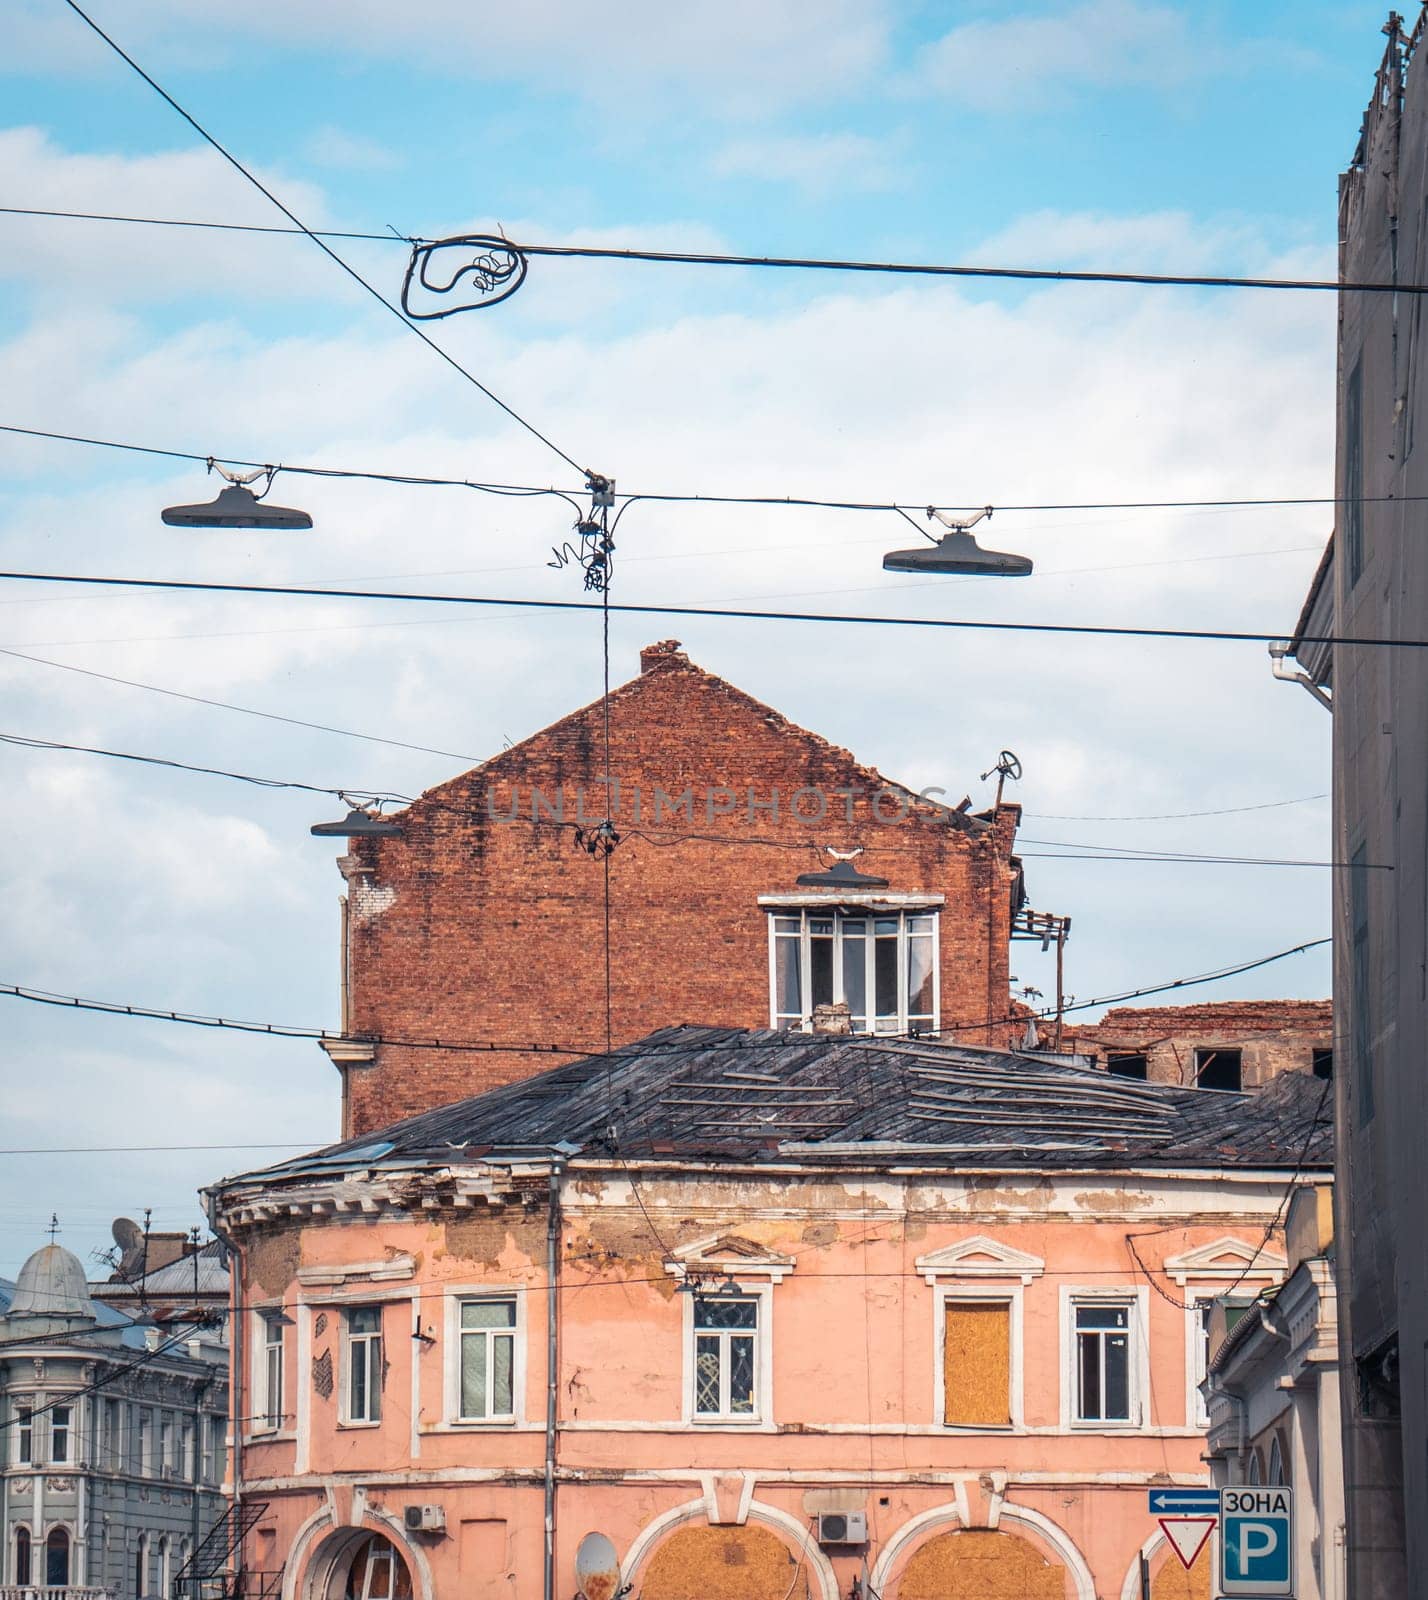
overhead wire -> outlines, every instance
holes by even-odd
[[[916,617],[763,610],[749,608],[622,602],[612,602],[609,609],[626,614],[904,628],[923,628],[1051,635],[1267,644],[1283,637],[1283,630],[1262,631]],[[599,602],[316,587],[34,572],[2,571],[0,580],[168,591],[353,599],[395,603],[417,603],[583,612],[600,610]],[[1428,649],[1428,638],[1301,634],[1298,642],[1366,648]]]
[[[0,731],[0,743],[19,748],[78,754],[186,772],[277,790],[290,790],[372,802],[411,805],[420,802],[433,810],[470,819],[493,818],[488,802],[487,812],[427,796],[417,797],[394,790],[335,784],[321,785],[299,780],[272,778],[168,758]],[[1181,851],[1169,852],[1125,846],[1090,846],[1073,842],[1026,840],[1031,844],[1058,845],[1055,851],[1016,850],[1018,858],[1125,861],[1157,863],[1303,867],[1393,871],[1391,864],[1242,856]],[[681,829],[667,829],[663,837],[647,828],[628,827],[621,838],[638,839],[662,849],[695,842],[738,848],[777,848],[818,853],[816,841],[710,833]],[[571,819],[535,816],[533,803],[531,816],[516,814],[498,819],[500,823],[564,829],[579,834],[593,826],[614,825],[612,817]],[[600,782],[610,796],[610,774],[608,766]],[[902,846],[879,846],[880,852],[903,850]]]
[[[1196,287],[1294,291],[1389,293],[1410,295],[1428,293],[1428,285],[1359,280],[1281,278],[1257,276],[1149,273],[1101,269],[1078,270],[1037,267],[890,262],[855,259],[748,255],[725,252],[687,252],[636,247],[543,244],[509,239],[501,235],[502,244],[521,255],[551,258],[606,260],[662,264],[1022,281],[1164,287]],[[457,245],[463,240],[356,230],[289,228],[251,224],[60,210],[31,207],[2,206],[0,214],[57,219],[271,235],[303,234],[319,240],[326,238],[415,246]]]
[[[448,365],[479,390],[505,414],[574,469],[583,473],[580,463],[500,397],[424,331],[405,316],[400,309],[307,226],[284,202],[211,134],[130,55],[74,0],[63,2],[240,175],[274,205],[339,268]]]
[[[239,705],[221,700],[127,678],[70,663],[60,662],[6,647],[0,647],[0,655],[123,686],[129,687],[212,708],[225,710],[261,719],[401,749],[478,763],[486,758],[367,733]]]
[[[10,983],[0,983],[0,995],[58,1008],[291,1039],[344,1041],[382,1047],[486,1054],[495,1053],[562,1055],[600,1061],[606,1053],[588,1046],[546,1041],[487,1041],[420,1039],[371,1033],[353,1034],[308,1026],[241,1020],[119,1002],[107,1002]],[[1257,958],[1205,972],[1061,1006],[1060,1015],[1228,979],[1332,943],[1327,935]],[[965,1034],[983,1033],[995,1027],[1057,1016],[1056,1006],[1035,1010],[1025,1007],[990,1021],[949,1024],[936,1035],[871,1035],[873,1043],[924,1043],[957,1045]],[[786,1036],[741,1038],[725,1041],[723,1048],[766,1050],[787,1042]],[[658,1043],[637,1045],[641,1057],[691,1049],[688,1040],[672,1039]],[[616,1061],[631,1053],[631,1047],[619,1046],[609,1053]]]
[[[1129,510],[1217,510],[1325,506],[1346,504],[1413,503],[1428,501],[1428,495],[1365,495],[1350,497],[1332,496],[1272,496],[1167,500],[998,503],[994,510],[1004,513],[1083,512]],[[643,490],[615,495],[621,501],[637,499],[665,504],[751,505],[877,513],[927,511],[929,502],[760,494],[724,494]],[[472,479],[284,463],[280,467],[284,473],[320,478],[364,480],[400,486],[463,488],[485,493],[517,497],[556,496],[573,503],[586,489],[540,485],[520,485]],[[1,423],[3,433],[207,464],[209,460],[220,460],[231,466],[263,469],[273,464],[232,455],[185,451]],[[982,504],[937,502],[930,509],[952,512],[982,509]]]

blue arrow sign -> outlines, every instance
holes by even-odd
[[[1160,1488],[1148,1490],[1149,1511],[1153,1515],[1208,1515],[1218,1517],[1220,1509],[1219,1490],[1208,1488]]]

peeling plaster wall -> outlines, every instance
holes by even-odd
[[[637,1200],[627,1173],[585,1165],[568,1174],[561,1193],[557,1592],[574,1592],[574,1550],[585,1531],[604,1530],[623,1555],[643,1547],[646,1595],[756,1597],[777,1571],[782,1600],[801,1557],[811,1594],[846,1593],[866,1553],[808,1542],[820,1495],[870,1518],[869,1566],[902,1537],[901,1563],[928,1574],[1012,1535],[1031,1551],[1027,1594],[1085,1562],[1101,1596],[1115,1596],[1146,1533],[1146,1485],[1205,1480],[1203,1435],[1187,1421],[1187,1327],[1181,1287],[1160,1270],[1166,1259],[1231,1236],[1257,1246],[1284,1190],[1282,1173],[1213,1180],[1170,1174],[1016,1175],[750,1175],[643,1171]],[[244,1438],[245,1493],[267,1499],[277,1552],[288,1553],[303,1523],[398,1527],[405,1505],[441,1505],[448,1532],[419,1542],[438,1595],[497,1587],[512,1600],[536,1600],[541,1574],[547,1310],[544,1201],[495,1176],[485,1207],[421,1203],[452,1188],[446,1176],[331,1180],[349,1201],[364,1193],[376,1209],[255,1223],[244,1231],[245,1299],[280,1295],[294,1321],[285,1349],[292,1428]],[[937,1421],[937,1301],[916,1260],[976,1237],[1042,1262],[1024,1285],[1017,1270],[944,1280],[985,1296],[1019,1296],[1024,1428],[947,1430]],[[709,1242],[752,1287],[761,1263],[782,1278],[772,1289],[772,1413],[752,1428],[685,1423],[685,1297],[665,1262]],[[1147,1294],[1152,1432],[1061,1430],[1063,1288],[1144,1286],[1126,1250],[1129,1232],[1164,1295]],[[519,1402],[515,1425],[453,1425],[449,1308],[453,1290],[512,1293],[520,1306]],[[380,1427],[341,1425],[343,1306],[382,1304],[387,1357]],[[1188,1598],[1167,1569],[1160,1600]],[[323,1395],[318,1372],[325,1353],[335,1380]],[[963,1527],[937,1554],[918,1554]]]

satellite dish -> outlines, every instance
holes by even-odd
[[[113,1220],[111,1232],[120,1253],[120,1260],[117,1266],[117,1275],[123,1280],[135,1275],[142,1262],[144,1249],[144,1238],[142,1230],[132,1219],[120,1217]]]
[[[583,1600],[616,1600],[622,1592],[620,1565],[618,1555],[611,1540],[600,1532],[590,1532],[582,1538],[576,1554],[576,1572],[579,1594]]]

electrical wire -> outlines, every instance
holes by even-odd
[[[1306,796],[1269,802],[1209,810],[1162,814],[1109,815],[1060,814],[1023,812],[1023,818],[1038,820],[1068,820],[1082,822],[1120,823],[1153,820],[1181,820],[1237,814],[1286,807],[1330,798],[1327,791]]]
[[[603,1060],[605,1053],[589,1047],[545,1041],[520,1042],[417,1039],[377,1034],[350,1035],[308,1026],[239,1020],[117,1002],[107,1002],[0,982],[0,997],[19,999],[60,1008],[293,1039],[342,1041],[382,1047],[476,1053],[546,1054]],[[1179,978],[1063,1006],[1062,1015],[1213,982],[1246,973],[1332,942],[1328,935],[1271,954],[1209,972]],[[1058,1015],[1054,1006],[1037,1011],[1028,1008],[987,1022],[948,1024],[930,1043],[959,1044],[961,1035]],[[760,1050],[776,1048],[787,1039],[745,1038],[724,1041],[720,1048]],[[690,1042],[674,1039],[660,1044],[639,1046],[641,1056],[689,1050]],[[872,1042],[917,1042],[921,1035],[877,1035]],[[623,1046],[612,1051],[616,1060],[630,1052]]]
[[[1079,270],[884,262],[850,259],[756,256],[716,252],[681,252],[654,249],[540,244],[502,239],[507,248],[525,256],[688,265],[1004,280],[1149,286],[1232,288],[1291,291],[1395,293],[1410,295],[1428,293],[1428,285],[1383,282],[1269,278],[1221,275],[1159,274],[1103,270]],[[259,234],[300,235],[405,245],[411,247],[460,243],[437,238],[348,230],[310,230],[300,224],[296,228],[5,206],[0,213],[20,216]]]
[[[1407,504],[1428,501],[1428,495],[1363,495],[1359,496],[1280,496],[1142,501],[1003,503],[994,508],[1003,513],[1083,512],[1129,510],[1227,510],[1385,503]],[[666,504],[744,505],[885,513],[900,512],[926,513],[928,502],[822,498],[790,495],[746,495],[644,491],[617,495],[617,500],[642,500]],[[283,473],[331,479],[354,479],[402,486],[459,488],[512,497],[558,496],[573,504],[586,489],[510,484],[458,478],[283,463]],[[273,464],[231,456],[163,448],[1,423],[0,432],[205,464],[213,459],[244,468],[265,468]],[[970,503],[934,503],[931,509],[952,512],[983,509]]]
[[[417,804],[419,798],[391,790],[378,790],[349,785],[319,785],[297,780],[270,778],[165,758],[0,731],[0,742],[19,748],[81,754],[209,776],[265,788],[290,790],[375,803]],[[1056,850],[1017,850],[1018,857],[1054,860],[1098,860],[1160,864],[1229,865],[1394,871],[1391,864],[1276,858],[1146,850],[1116,846],[1089,846],[1066,842],[1026,840],[1032,844],[1057,844]],[[661,849],[697,842],[737,848],[778,848],[812,852],[822,861],[813,839],[791,840],[669,830],[663,838],[645,829],[629,828],[620,837],[626,840],[639,839]],[[513,821],[532,827],[558,828],[589,837],[590,823],[533,815],[502,818],[503,826]],[[420,802],[442,812],[478,821],[483,816],[479,809],[438,801],[427,794]],[[609,904],[605,908],[607,1035],[609,1031]],[[610,792],[609,767],[600,783]],[[882,853],[904,849],[889,845]]]
[[[577,471],[584,471],[577,461],[506,402],[411,321],[373,285],[315,233],[252,172],[217,140],[73,0],[64,0],[65,4],[185,121],[209,145],[245,179],[262,194],[347,275],[413,334],[520,426]]]
[[[609,609],[627,614],[907,628],[925,628],[1035,634],[1267,644],[1283,637],[1283,630],[1266,632],[1219,629],[1181,629],[1089,624],[935,618],[760,610],[744,608],[622,602],[612,602]],[[600,602],[325,588],[291,585],[266,585],[28,572],[2,571],[0,580],[172,591],[354,599],[387,602],[442,604],[582,612],[599,611]],[[1363,648],[1428,649],[1428,639],[1302,634],[1297,642]]]
[[[339,736],[479,764],[487,758],[374,735],[243,706],[166,687],[129,679],[68,663],[64,663],[0,646],[0,655],[128,687],[139,689],[192,703]]]
[[[0,1147],[0,1156],[114,1153],[163,1153],[237,1150],[304,1149],[317,1147],[319,1140],[272,1143],[200,1144],[146,1144],[52,1147]]]

